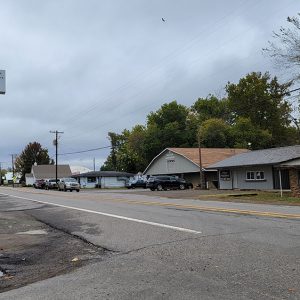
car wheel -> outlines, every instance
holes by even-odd
[[[65,186],[64,189],[65,193],[67,190]]]
[[[163,189],[163,186],[160,184],[157,185],[157,190],[160,191],[164,190]]]
[[[81,190],[78,189],[75,191],[79,192]]]
[[[185,189],[185,185],[184,184],[180,184],[179,187],[180,190],[184,190]]]

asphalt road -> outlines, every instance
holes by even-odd
[[[0,299],[300,299],[300,207],[262,205],[161,198],[155,196],[116,192],[85,192],[77,193],[23,189],[0,188],[0,194],[9,195],[12,207],[19,210],[26,210],[36,219],[107,250],[108,254],[101,259],[72,272],[0,294]]]

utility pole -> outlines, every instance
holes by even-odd
[[[95,156],[93,159],[93,166],[95,172]]]
[[[0,162],[0,185],[2,185],[2,163],[3,163],[5,162]]]
[[[12,177],[13,181],[12,179],[13,183],[13,189],[14,187],[14,180],[15,174],[14,176],[15,171],[14,166],[14,158],[15,154],[11,154],[12,160],[12,170],[13,176]]]
[[[200,190],[205,189],[204,183],[204,179],[202,165],[202,159],[201,146],[200,137],[200,133],[198,133],[198,141],[199,157],[199,167],[200,183]]]
[[[56,130],[54,131],[50,131],[50,133],[54,133],[55,135],[55,140],[53,142],[56,148],[56,166],[55,170],[56,176],[55,175],[56,182],[57,184],[58,179],[57,181],[58,173],[57,171],[58,167],[58,134],[62,134],[65,132],[60,132]]]

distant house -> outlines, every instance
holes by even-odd
[[[21,178],[21,174],[20,173],[16,173],[16,171],[13,175],[13,172],[8,172],[4,175],[4,179],[3,179],[5,184],[12,184],[13,182],[15,183],[19,183]]]
[[[132,178],[136,175],[134,174],[125,172],[109,171],[91,171],[93,172],[89,172],[81,174],[73,175],[72,177],[77,179],[83,188],[93,188],[97,187],[102,188],[112,188],[125,187],[125,183],[131,178]]]
[[[218,169],[220,184],[220,189],[257,189],[261,190],[284,189],[292,189],[294,195],[300,195],[300,190],[299,186],[300,178],[300,145],[292,146],[266,149],[262,150],[258,150],[240,154],[226,159],[210,165],[210,169]]]
[[[183,178],[197,186],[200,182],[200,161],[199,148],[166,148],[152,160],[145,170],[143,174],[148,176],[151,175],[176,175]],[[247,152],[247,149],[214,148],[201,148],[201,154],[202,170],[204,174],[206,186],[209,188],[218,188],[218,174],[217,170],[207,169],[208,166],[215,163],[237,154]]]
[[[38,179],[55,179],[56,177],[56,166],[54,165],[33,165],[31,171],[31,173],[25,174],[25,179],[26,185],[31,185]],[[71,177],[72,175],[71,170],[69,165],[58,165],[57,168],[57,176],[58,178]]]

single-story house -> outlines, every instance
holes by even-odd
[[[54,165],[33,165],[30,173],[25,174],[25,181],[26,185],[33,185],[34,182],[38,179],[55,179],[56,177],[56,166]],[[57,168],[57,176],[58,178],[71,177],[72,173],[69,165],[58,165]]]
[[[253,151],[239,154],[213,164],[208,167],[211,169],[217,169],[219,175],[220,189],[256,189],[261,190],[284,189],[288,189],[292,188],[293,193],[297,188],[300,192],[299,186],[300,174],[300,145],[266,149]]]
[[[127,181],[135,176],[135,174],[125,172],[109,171],[92,171],[87,173],[77,174],[71,177],[76,178],[83,188],[93,188],[97,187],[102,188],[114,188],[125,187],[125,185],[126,181]]]
[[[201,155],[199,152],[199,148],[166,148],[152,160],[145,170],[143,174],[148,176],[153,175],[176,175],[190,182],[195,186],[199,185],[200,181],[200,154],[201,156],[201,163],[204,176],[205,182],[207,188],[218,188],[218,173],[216,169],[207,169],[208,166],[232,156],[249,151],[250,150],[244,149],[222,148],[201,148]]]

